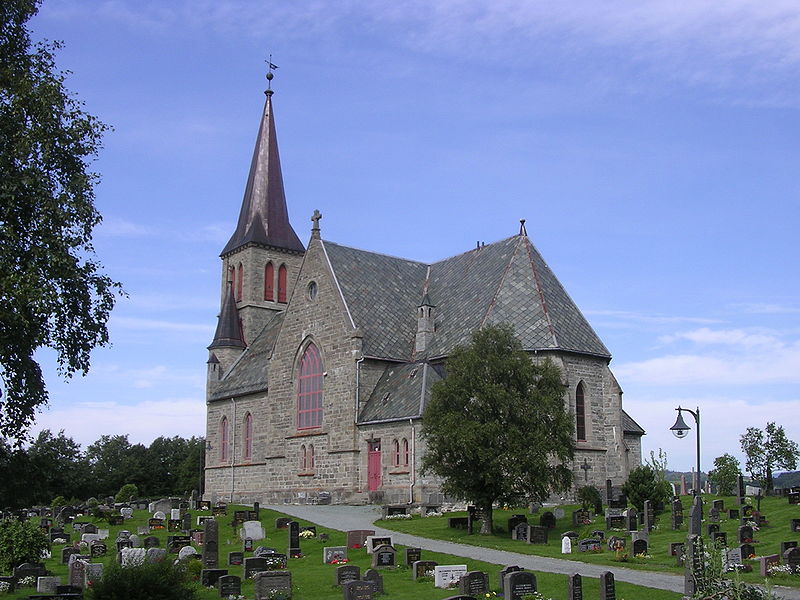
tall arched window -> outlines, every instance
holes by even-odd
[[[307,469],[307,449],[305,445],[301,445],[300,450],[300,465],[299,465],[301,473],[305,473]]]
[[[270,301],[274,301],[274,267],[272,262],[268,262],[265,268],[264,293],[264,299]]]
[[[253,419],[252,414],[248,412],[245,416],[243,430],[244,428],[244,459],[249,461],[252,457],[253,439]]]
[[[298,387],[298,412],[297,421],[298,429],[304,429],[320,427],[322,423],[323,410],[322,406],[323,390],[323,367],[319,351],[312,342],[305,348],[300,364]]]
[[[399,466],[401,463],[400,448],[400,444],[398,440],[394,438],[392,445],[392,462],[393,466]]]
[[[402,463],[405,467],[409,465],[409,443],[407,439],[403,437],[402,444]]]
[[[238,268],[236,287],[236,300],[240,302],[243,298],[243,289],[244,269],[242,263],[239,263]]]
[[[585,398],[583,382],[580,382],[576,389],[576,437],[578,441],[586,441],[585,409]]]
[[[231,291],[235,292],[236,269],[232,266],[228,266],[228,273],[227,282],[229,286]],[[227,295],[227,289],[226,292]]]
[[[308,467],[309,471],[313,471],[315,467],[315,453],[313,444],[308,446]]]
[[[278,302],[283,303],[287,303],[287,270],[285,265],[280,265],[278,272]]]
[[[227,417],[223,416],[220,422],[220,441],[219,454],[220,462],[223,463],[227,462],[228,458],[228,421]]]

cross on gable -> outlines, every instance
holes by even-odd
[[[313,221],[313,225],[312,229],[318,230],[319,228],[319,221],[322,217],[322,213],[320,213],[320,211],[315,209],[315,210],[312,217],[311,218],[312,223]]]
[[[580,465],[580,468],[584,470],[585,480],[586,481],[588,481],[588,471],[592,468],[589,464],[587,459],[584,459],[584,463]]]

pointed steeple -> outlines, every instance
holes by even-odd
[[[221,348],[245,348],[246,345],[243,339],[242,331],[233,290],[231,287],[223,302],[222,308],[219,317],[214,339],[208,349]]]
[[[272,103],[272,89],[265,91],[267,96],[253,155],[237,228],[220,255],[223,256],[251,242],[303,253],[305,249],[289,222],[280,163]]]

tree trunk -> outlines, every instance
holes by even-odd
[[[480,507],[481,513],[481,527],[480,534],[491,535],[493,532],[492,507],[491,503]]]

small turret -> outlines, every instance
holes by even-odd
[[[423,354],[427,349],[433,337],[435,330],[435,325],[433,313],[435,306],[431,301],[426,291],[420,304],[417,309],[417,329],[415,345],[415,355]]]

